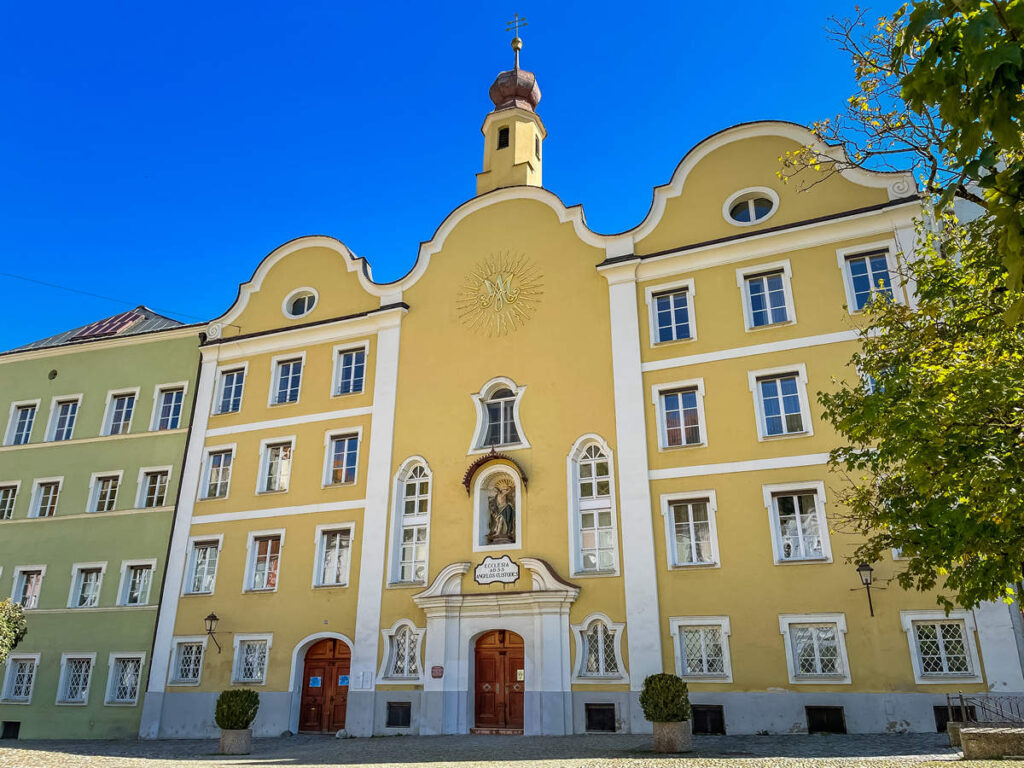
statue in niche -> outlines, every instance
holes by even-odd
[[[486,544],[508,544],[515,543],[516,518],[515,501],[515,485],[512,479],[506,475],[500,475],[491,486],[487,499],[488,509],[488,532],[486,536]]]

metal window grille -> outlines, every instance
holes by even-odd
[[[63,678],[60,685],[60,700],[65,703],[85,703],[92,667],[92,660],[88,658],[67,658],[63,670]]]
[[[789,494],[775,494],[774,501],[777,517],[780,559],[787,560],[818,559],[824,556],[822,528],[818,513],[816,493],[811,492]]]
[[[179,643],[177,647],[174,671],[174,680],[181,682],[198,682],[200,677],[203,649],[202,643]]]
[[[418,652],[418,639],[416,633],[408,627],[402,627],[391,637],[392,655],[392,663],[389,677],[418,677],[419,673],[417,656]]]
[[[789,629],[794,660],[794,669],[797,676],[841,676],[843,672],[839,651],[837,628],[835,624],[792,624]]]
[[[588,630],[583,633],[585,648],[585,656],[583,670],[583,676],[612,676],[618,674],[618,666],[615,651],[615,630],[608,628],[602,621],[595,621]]]
[[[687,339],[691,336],[687,290],[678,290],[654,295],[658,342],[662,342]]]
[[[714,555],[710,519],[709,502],[706,498],[698,500],[674,502],[670,506],[673,514],[676,562],[680,565],[705,564],[714,563]]]
[[[277,373],[277,386],[274,403],[280,403],[298,402],[301,381],[302,359],[278,362]]]
[[[135,395],[120,395],[114,397],[111,404],[111,418],[109,430],[109,435],[120,435],[128,432],[133,412],[135,400]]]
[[[758,379],[758,385],[764,422],[764,435],[773,436],[805,432],[797,375],[785,375]]]
[[[71,439],[78,408],[78,401],[64,401],[57,404],[58,411],[53,438],[54,441],[62,441]]]
[[[111,681],[108,701],[112,703],[133,704],[137,701],[141,668],[141,659],[132,657],[115,658],[111,674]]]
[[[36,412],[36,406],[31,405],[29,406],[21,406],[17,408],[16,422],[12,442],[15,446],[28,443],[30,438]]]
[[[267,655],[267,642],[263,640],[248,640],[239,643],[239,658],[237,674],[237,680],[241,682],[262,682],[265,674]]]
[[[680,645],[682,652],[682,668],[684,675],[698,677],[720,677],[726,674],[721,626],[705,626],[703,627],[680,627]]]
[[[144,505],[146,508],[164,506],[166,499],[166,495],[168,480],[168,474],[165,470],[160,472],[146,472],[145,477]]]
[[[174,389],[162,390],[160,395],[159,418],[157,424],[157,429],[162,430],[175,429],[179,427],[181,415],[184,391],[180,388]]]
[[[929,622],[915,622],[914,627],[920,666],[922,676],[951,676],[972,674],[971,663],[965,638],[964,622],[957,620]]]
[[[332,462],[331,467],[331,484],[355,483],[358,453],[358,438],[354,436],[333,437],[331,445]]]
[[[662,393],[661,398],[665,420],[665,444],[670,447],[699,444],[701,440],[701,433],[698,403],[698,393],[696,388]]]
[[[5,699],[16,701],[26,701],[30,700],[34,678],[36,663],[34,659],[13,659],[8,662],[9,668],[8,687],[4,694]]]
[[[788,317],[783,272],[778,272],[763,275],[751,276],[746,279],[752,326],[759,327],[788,321]]]
[[[348,530],[328,531],[321,534],[322,548],[322,559],[320,581],[320,585],[339,585],[346,584],[349,570],[350,546],[350,534]]]
[[[338,362],[339,367],[338,384],[335,394],[345,394],[362,392],[364,387],[365,367],[365,352],[362,348],[341,353]]]

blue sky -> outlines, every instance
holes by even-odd
[[[848,61],[823,34],[827,15],[851,15],[855,2],[807,2],[655,3],[566,2],[513,5],[459,1],[431,6],[322,0],[163,3],[101,0],[97,3],[65,2],[5,3],[0,9],[0,283],[5,304],[0,333],[3,350],[143,303],[185,321],[222,314],[263,256],[284,241],[305,234],[332,234],[371,262],[376,280],[392,280],[410,269],[418,248],[451,209],[473,195],[482,155],[481,122],[491,106],[486,89],[512,58],[504,23],[516,11],[528,18],[521,66],[536,73],[544,96],[538,110],[546,125],[544,181],[566,204],[583,203],[589,225],[599,232],[617,232],[639,223],[649,207],[652,187],[665,182],[685,152],[705,136],[737,122],[770,118],[805,123],[837,113],[854,87]],[[12,274],[123,300],[114,303],[4,276]],[[893,2],[873,5],[872,17],[895,9]]]

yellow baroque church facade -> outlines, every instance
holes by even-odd
[[[879,290],[904,303],[915,299],[898,277],[900,260],[912,257],[920,203],[910,176],[850,171],[829,176],[806,192],[778,182],[779,156],[814,140],[805,129],[782,121],[743,124],[714,134],[686,154],[640,224],[622,234],[600,235],[540,182],[545,128],[535,110],[541,94],[532,74],[516,67],[493,84],[476,196],[450,212],[400,281],[375,283],[368,264],[329,236],[300,237],[269,253],[206,334],[140,733],[147,738],[212,736],[214,701],[222,689],[244,685],[261,693],[256,735],[303,731],[371,734],[501,732],[544,734],[646,730],[637,699],[645,675],[673,671],[689,683],[698,732],[930,731],[947,692],[1024,691],[1013,610],[1002,604],[943,615],[931,594],[876,590],[872,615],[850,556],[856,541],[836,528],[838,479],[826,466],[838,436],[822,419],[816,394],[851,376],[858,310]],[[891,577],[901,566],[897,554],[876,566],[876,582]]]

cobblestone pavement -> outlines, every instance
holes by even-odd
[[[651,736],[597,735],[562,737],[488,736],[382,737],[367,739],[337,739],[327,736],[298,736],[256,740],[252,756],[223,757],[216,754],[217,742],[209,740],[153,741],[67,741],[19,742],[16,747],[0,747],[1,768],[198,768],[202,766],[258,766],[292,768],[332,765],[414,768],[418,766],[469,768],[486,765],[497,766],[560,768],[647,768],[732,766],[736,768],[825,768],[866,765],[875,768],[935,765],[960,760],[960,753],[947,747],[945,734],[918,734],[914,735],[784,736],[695,736],[693,752],[681,757],[662,757],[651,752]],[[980,766],[979,762],[960,762],[959,766]]]

